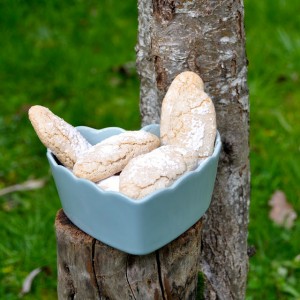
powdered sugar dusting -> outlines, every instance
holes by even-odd
[[[192,77],[192,72],[187,73],[183,72],[174,79],[163,101],[161,123],[161,137],[163,145],[176,145],[189,148],[199,152],[199,157],[213,152],[213,144],[210,140],[214,141],[216,132],[216,119],[214,106],[212,101],[203,89],[204,85],[199,83],[198,75]]]
[[[79,177],[88,179],[95,182],[106,178],[121,171],[131,159],[137,156],[148,152],[159,146],[160,142],[159,138],[155,135],[145,131],[127,131],[110,137],[95,145],[78,160],[74,166],[74,174]]]
[[[188,150],[182,149],[177,149],[177,147],[170,145],[166,145],[156,149],[146,154],[137,157],[131,160],[121,173],[120,178],[120,192],[135,199],[139,199],[156,190],[162,188],[169,186],[179,177],[187,171],[197,166],[197,156],[196,154],[192,163],[190,158],[184,155],[190,153]]]
[[[194,150],[197,151],[203,146],[204,132],[205,123],[201,122],[202,121],[197,118],[193,118],[192,120],[190,129],[184,139],[185,143],[184,146],[185,146]]]
[[[63,164],[68,168],[72,168],[75,162],[78,158],[80,156],[91,147],[91,146],[81,134],[72,126],[59,117],[54,114],[47,108],[42,106],[37,105],[30,108],[29,113],[29,118],[34,128],[42,143],[54,153],[61,162]]]
[[[80,134],[78,130],[69,124],[64,121],[65,120],[60,119],[59,122],[59,127],[61,127],[61,130],[66,137],[67,137],[70,142],[70,147],[72,148],[76,155],[76,159],[77,159],[84,153],[93,146]]]

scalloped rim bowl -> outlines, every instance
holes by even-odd
[[[135,200],[117,192],[101,190],[94,182],[76,177],[69,169],[59,164],[50,150],[46,152],[64,212],[75,225],[88,234],[108,245],[125,252],[136,255],[145,255],[158,249],[175,239],[199,220],[209,207],[213,190],[221,147],[221,141],[219,133],[217,133],[215,148],[212,156],[203,161],[195,170],[188,172],[175,181],[171,186],[154,192],[139,200]],[[110,136],[124,132],[124,129],[113,127],[98,130],[87,127],[81,126],[77,128],[81,133],[91,144],[95,144]],[[159,125],[153,124],[141,129],[159,135]]]

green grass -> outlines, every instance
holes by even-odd
[[[46,186],[40,190],[14,193],[0,198],[0,299],[17,299],[24,279],[29,272],[38,267],[46,267],[47,272],[39,274],[33,284],[32,290],[26,299],[56,299],[56,251],[54,227],[54,217],[60,205],[45,155],[45,149],[36,136],[27,118],[27,111],[30,106],[36,104],[44,105],[73,125],[85,125],[97,128],[116,126],[132,129],[139,128],[140,123],[138,103],[139,85],[136,73],[125,64],[135,61],[135,47],[137,32],[137,16],[136,1],[117,1],[113,0],[93,1],[30,1],[12,0],[0,2],[0,105],[0,188],[25,181],[30,178],[46,177],[48,181]],[[248,282],[247,299],[300,299],[300,261],[294,258],[300,254],[300,221],[290,230],[275,226],[268,218],[268,200],[276,189],[283,190],[299,215],[300,183],[300,128],[299,124],[300,98],[299,81],[300,59],[300,20],[297,14],[300,6],[296,1],[275,0],[257,1],[245,0],[246,16],[247,50],[249,62],[249,82],[251,105],[251,154],[252,188],[249,233],[249,244],[256,246],[257,254],[251,258]]]
[[[249,233],[249,244],[254,244],[258,252],[250,261],[250,267],[247,299],[300,299],[300,262],[295,259],[300,253],[300,223],[298,218],[294,228],[288,230],[274,225],[268,218],[269,207],[268,202],[273,192],[278,189],[283,190],[288,200],[294,206],[299,216],[300,190],[300,125],[299,121],[300,101],[299,79],[300,63],[300,37],[297,29],[300,25],[300,20],[295,13],[300,7],[300,3],[284,1],[253,1],[247,0],[246,7],[247,52],[249,61],[249,80],[251,111],[251,160],[252,182]]]
[[[11,194],[0,198],[0,299],[17,299],[24,279],[29,272],[38,267],[47,267],[48,272],[43,272],[36,277],[30,294],[25,299],[56,299],[56,250],[54,226],[55,215],[60,205],[45,155],[45,149],[34,133],[27,116],[27,111],[30,106],[36,104],[44,105],[73,125],[83,125],[99,128],[110,126],[118,126],[130,129],[140,128],[139,106],[139,88],[136,73],[125,64],[136,61],[134,47],[136,42],[137,12],[135,1],[120,3],[116,1],[0,1],[0,34],[1,38],[0,57],[0,188],[25,181],[30,178],[48,177],[48,183],[45,188],[34,191]]]

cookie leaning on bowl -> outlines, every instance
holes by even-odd
[[[204,85],[202,79],[194,72],[187,71],[180,74],[173,80],[163,100],[162,106],[160,131],[162,147],[142,156],[136,158],[129,162],[123,171],[120,176],[120,192],[135,199],[139,199],[156,190],[170,186],[175,180],[186,172],[193,169],[207,157],[213,153],[216,134],[216,116],[213,103],[209,96],[204,92]],[[185,160],[188,158],[189,163]],[[187,153],[195,153],[192,155]],[[191,167],[187,167],[188,163]]]
[[[59,117],[54,114],[47,108],[39,105],[35,105],[30,108],[28,112],[29,118],[36,133],[43,144],[52,151],[52,152],[65,167],[72,169],[74,164],[78,158],[80,156],[91,147],[87,140],[72,126]]]
[[[198,163],[198,153],[192,150],[188,150],[184,148],[177,147],[173,145],[165,145],[150,152],[132,159],[120,174],[120,192],[134,199],[140,199],[155,191],[169,186],[178,178],[186,172],[195,169]]]
[[[76,161],[72,172],[77,176],[95,182],[102,180],[122,171],[123,169],[131,159],[137,156],[148,152],[160,146],[160,139],[155,135],[145,131],[142,130],[138,131],[127,131],[117,135],[112,136],[93,146]]]
[[[213,152],[216,134],[216,117],[214,105],[210,97],[204,91],[204,87],[202,79],[194,72],[187,71],[179,74],[172,82],[164,98],[162,103],[160,131],[162,144],[166,145],[170,144],[193,149],[199,153],[199,158],[210,156]]]

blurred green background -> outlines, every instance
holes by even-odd
[[[44,268],[34,281],[32,288],[26,299],[56,299],[56,248],[53,222],[60,205],[45,155],[45,149],[36,136],[27,118],[28,107],[35,104],[44,105],[73,125],[85,125],[97,128],[119,126],[128,129],[140,128],[139,107],[139,83],[134,67],[137,30],[137,9],[135,0],[119,1],[113,0],[91,1],[2,0],[0,7],[0,189],[32,179],[45,179],[47,184],[41,189],[11,193],[0,197],[0,299],[18,299],[24,278],[34,269],[40,267]],[[267,202],[276,190],[282,190],[299,216],[300,190],[300,128],[299,124],[300,100],[299,78],[300,66],[300,20],[298,14],[300,10],[300,2],[280,0],[245,0],[245,16],[247,39],[247,53],[249,61],[249,80],[251,111],[251,156],[252,188],[249,233],[249,245],[255,246],[257,252],[250,260],[247,295],[247,299],[300,299],[300,222],[298,218],[290,230],[274,224],[268,217],[270,207]]]

